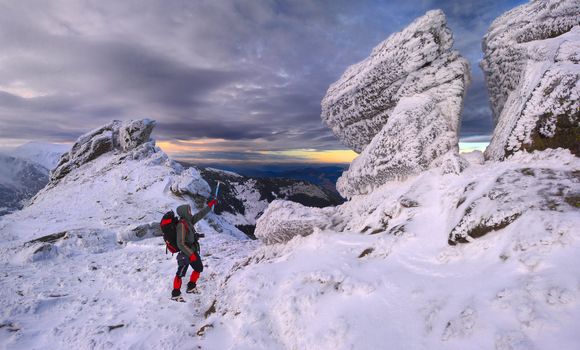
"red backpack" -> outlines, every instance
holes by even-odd
[[[179,252],[179,249],[177,247],[177,235],[176,228],[179,221],[172,210],[163,215],[160,225],[161,229],[163,233],[163,237],[166,244],[166,251],[173,253]]]

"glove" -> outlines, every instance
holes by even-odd
[[[211,200],[206,204],[211,208],[217,204],[218,203],[217,199],[213,199]]]
[[[195,262],[197,259],[195,252],[193,255],[192,253],[189,257],[189,262]]]

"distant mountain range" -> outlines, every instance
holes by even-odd
[[[291,200],[307,206],[318,207],[334,206],[343,203],[344,199],[336,192],[335,183],[345,168],[339,166],[269,165],[262,165],[254,168],[244,167],[218,166],[221,170],[211,167],[201,167],[194,164],[181,163],[186,166],[193,166],[199,169],[204,179],[214,188],[217,180],[226,182],[226,186],[222,187],[221,197],[224,199],[216,211],[221,214],[228,216],[234,225],[247,234],[252,234],[256,220],[271,200],[278,199]],[[0,154],[0,216],[23,208],[27,200],[31,198],[49,182],[50,171],[55,168],[61,156],[71,148],[67,145],[32,142]],[[252,201],[246,196],[254,196],[257,201]]]
[[[25,205],[26,201],[32,197],[49,182],[49,171],[55,167],[60,157],[69,147],[65,145],[59,145],[35,142],[32,142],[0,153],[0,216],[20,209]]]
[[[336,193],[336,182],[349,165],[316,165],[294,164],[287,165],[271,164],[263,165],[250,167],[223,165],[211,165],[205,166],[231,171],[244,176],[262,178],[282,178],[307,181],[313,184],[321,186]]]

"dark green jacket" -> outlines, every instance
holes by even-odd
[[[189,257],[195,252],[197,251],[198,239],[197,234],[195,230],[194,225],[209,213],[211,209],[209,206],[201,210],[194,215],[191,214],[191,207],[188,205],[181,205],[176,209],[177,213],[181,219],[177,226],[177,241],[178,249]]]

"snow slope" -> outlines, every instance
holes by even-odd
[[[506,161],[473,164],[459,175],[445,174],[437,168],[399,182],[390,182],[368,195],[357,196],[337,208],[327,208],[307,237],[296,236],[285,244],[266,245],[235,236],[222,219],[212,214],[197,227],[207,235],[202,242],[202,255],[206,268],[200,280],[200,295],[186,295],[188,302],[180,305],[168,299],[176,263],[165,253],[160,238],[147,231],[141,236],[132,227],[158,219],[162,212],[189,199],[178,195],[196,190],[199,178],[190,184],[170,179],[184,171],[148,142],[134,150],[144,156],[135,158],[115,150],[82,165],[39,194],[33,205],[0,220],[0,269],[0,347],[14,349],[47,348],[148,349],[184,347],[210,349],[338,349],[397,348],[426,349],[575,349],[580,342],[576,326],[580,320],[580,281],[579,240],[580,160],[563,149],[524,154],[518,153]],[[556,178],[565,187],[553,186],[555,193],[544,198],[558,201],[534,204],[514,221],[467,244],[448,246],[449,233],[459,225],[470,206],[492,191],[497,180],[508,173],[532,182],[531,187],[512,186],[514,194],[525,197],[531,189],[542,195],[543,187],[535,188],[533,181],[544,181],[545,169],[570,175],[566,181]],[[310,214],[311,208],[293,206],[292,220]],[[53,242],[24,243],[47,234],[55,234]],[[268,230],[276,232],[276,222],[269,221]]]
[[[218,341],[223,348],[264,348],[369,349],[373,348],[454,349],[576,349],[580,343],[577,326],[580,321],[580,259],[577,254],[580,244],[580,159],[563,150],[517,155],[501,163],[473,164],[460,175],[443,174],[438,170],[432,170],[401,182],[390,182],[368,196],[358,196],[338,208],[332,217],[306,237],[296,236],[287,243],[261,247],[248,258],[243,268],[233,274],[219,299],[216,317],[207,321],[218,328],[206,335],[205,346]],[[504,228],[492,231],[468,244],[451,246],[447,242],[449,234],[461,221],[471,204],[478,203],[505,173],[519,172],[511,181],[542,181],[545,169],[569,174],[568,180],[556,179],[558,184],[570,186],[561,188],[560,201],[543,206],[533,202],[517,219]],[[542,196],[544,188],[513,186],[511,195],[524,199],[537,191]],[[280,218],[289,210],[276,203],[264,215]],[[301,212],[293,208],[292,221],[304,217],[307,223],[314,215],[307,207]],[[272,221],[267,221],[268,228],[257,227],[273,234],[287,230],[286,226],[276,227]],[[493,209],[500,209],[501,198],[487,204]],[[479,218],[485,218],[486,212],[482,211]],[[551,189],[558,192],[557,184]]]
[[[158,221],[165,212],[187,202],[194,208],[203,207],[211,189],[195,168],[186,168],[170,159],[149,138],[151,120],[124,123],[115,122],[81,136],[73,148],[59,163],[66,168],[33,198],[32,204],[17,212],[0,218],[0,348],[18,349],[47,348],[143,349],[176,348],[188,344],[195,348],[199,331],[219,289],[238,260],[246,258],[260,243],[249,239],[224,217],[211,213],[196,226],[207,236],[201,242],[205,269],[199,282],[201,295],[187,296],[189,304],[177,304],[169,299],[176,267],[174,256],[166,255],[163,242],[159,235]],[[116,135],[123,135],[117,130],[134,129],[141,124],[143,133],[131,133],[138,141],[129,149],[121,147]]]
[[[165,212],[187,202],[194,208],[205,204],[205,196],[209,194],[209,186],[194,169],[187,169],[169,159],[149,138],[149,121],[144,121],[146,135],[133,132],[134,139],[125,139],[126,144],[133,143],[131,148],[116,147],[122,143],[103,141],[103,134],[114,136],[102,128],[82,136],[61,165],[72,164],[65,174],[54,180],[34,197],[32,204],[17,212],[0,218],[0,306],[0,348],[20,349],[43,348],[173,348],[189,340],[192,327],[189,313],[206,309],[209,296],[197,298],[193,304],[185,306],[168,301],[176,265],[171,256],[165,254],[164,244],[159,235],[158,221]],[[245,251],[252,243],[247,237],[226,221],[211,212],[197,227],[208,235],[207,241],[213,247],[212,251],[203,251],[202,256],[209,261],[216,260],[207,269],[200,283],[206,282],[210,286],[219,282],[211,277],[216,269],[229,269],[234,261],[228,256]],[[115,128],[131,129],[142,121],[110,124]],[[102,143],[114,146],[103,152]],[[179,313],[189,306],[190,312]]]
[[[165,255],[161,239],[150,235],[118,243],[119,234],[131,221],[145,222],[165,209],[161,204],[175,205],[183,199],[159,196],[166,184],[158,180],[146,188],[136,186],[167,172],[163,155],[123,163],[122,170],[83,181],[86,201],[73,201],[58,210],[40,202],[2,220],[0,250],[0,333],[0,347],[14,349],[46,348],[143,349],[173,348],[232,349],[361,349],[378,348],[449,349],[575,349],[580,342],[576,326],[580,320],[580,240],[578,208],[565,201],[555,210],[530,210],[502,230],[494,231],[468,244],[448,246],[449,231],[460,222],[466,206],[479,199],[506,170],[529,169],[534,175],[544,168],[580,173],[580,160],[559,149],[514,157],[502,163],[473,164],[460,175],[441,173],[437,168],[400,182],[389,182],[368,196],[358,196],[334,210],[335,219],[306,237],[297,236],[285,244],[266,245],[227,234],[215,216],[201,222],[198,228],[207,235],[202,241],[202,256],[206,268],[200,280],[200,295],[186,295],[187,303],[179,304],[168,300],[176,264],[170,255]],[[103,174],[103,166],[119,161],[113,153],[77,169],[84,174]],[[66,230],[67,235],[51,244],[22,244],[30,238]],[[580,180],[577,176],[564,198],[580,196]],[[133,194],[124,199],[111,193],[96,192],[97,188]],[[148,162],[149,173],[138,172],[142,161]],[[74,199],[73,191],[83,189],[78,186],[62,198]],[[466,187],[472,188],[460,208]],[[107,197],[117,197],[101,204],[88,199],[103,201]],[[65,177],[58,186],[67,186]],[[300,218],[300,209],[292,217]]]

